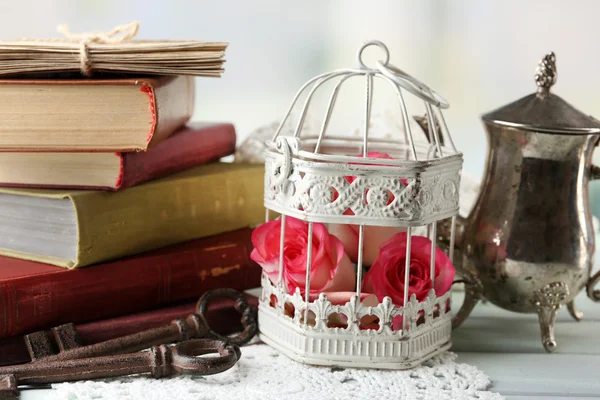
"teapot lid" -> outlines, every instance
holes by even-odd
[[[591,134],[600,133],[600,121],[579,111],[554,93],[550,93],[550,88],[557,80],[556,63],[556,55],[551,51],[539,63],[536,71],[535,78],[538,89],[537,93],[531,94],[505,106],[481,116],[484,121],[525,130],[548,133],[565,134]]]

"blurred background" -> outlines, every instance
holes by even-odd
[[[138,39],[195,39],[230,42],[227,54],[226,71],[222,79],[198,79],[198,94],[194,119],[213,121],[231,121],[235,123],[240,141],[254,129],[281,118],[297,89],[312,76],[334,69],[355,66],[355,51],[365,40],[378,39],[386,43],[391,53],[391,62],[423,81],[443,95],[452,105],[444,114],[457,146],[464,153],[466,173],[478,179],[482,176],[487,143],[480,121],[480,115],[535,91],[534,72],[538,62],[549,50],[557,54],[558,80],[553,90],[582,111],[600,118],[600,77],[596,72],[600,63],[600,47],[595,29],[600,11],[600,2],[589,0],[564,1],[558,0],[459,0],[447,1],[351,0],[253,1],[157,0],[0,0],[0,38],[17,39],[27,37],[59,37],[55,30],[57,24],[68,24],[72,32],[109,30],[116,25],[136,20],[142,22]],[[592,182],[592,206],[596,214],[600,214],[600,186]],[[339,108],[338,120],[345,121],[354,114],[354,108]],[[361,105],[360,86],[343,93]],[[384,96],[378,104],[381,110],[398,108]],[[373,61],[379,57],[374,49],[369,55]],[[600,161],[600,151],[594,159]]]

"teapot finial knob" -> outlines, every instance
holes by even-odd
[[[544,57],[539,63],[537,69],[536,68],[535,80],[538,87],[538,93],[548,93],[552,85],[556,82],[557,76],[556,61],[556,57],[554,52],[548,52]]]

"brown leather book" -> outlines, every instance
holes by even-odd
[[[158,309],[146,312],[133,314],[115,318],[82,324],[76,327],[83,345],[92,344],[139,332],[143,330],[150,329],[170,323],[174,319],[184,317],[196,311],[196,300],[188,303]],[[235,310],[233,301],[225,298],[211,303],[205,316],[210,326],[214,331],[224,335],[236,332],[242,329],[239,313]],[[25,363],[31,361],[24,340],[22,336],[15,336],[8,338],[0,339],[0,365],[9,365]],[[258,297],[247,294],[247,300],[252,307],[258,307]]]
[[[60,151],[109,152],[144,151],[164,140],[191,118],[194,102],[194,77],[171,77],[110,79],[47,79],[33,80],[11,79],[0,80],[0,151]]]
[[[247,228],[172,246],[116,261],[73,270],[69,270],[49,265],[7,257],[0,257],[0,338],[12,336],[48,328],[70,322],[81,323],[125,315],[197,298],[207,290],[222,287],[244,290],[260,286],[261,268],[249,258],[252,248],[251,229]]]

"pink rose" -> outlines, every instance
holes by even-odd
[[[363,266],[371,266],[379,253],[380,246],[384,243],[388,241],[394,236],[400,232],[405,232],[405,228],[372,226],[365,225],[364,229],[363,244]],[[359,229],[359,225],[341,224],[329,224],[329,230],[331,234],[336,236],[343,244],[346,253],[354,263],[358,263],[358,251]]]
[[[351,262],[345,253],[342,243],[334,236],[330,235],[323,223],[313,223],[312,248],[312,259],[310,279],[310,293],[346,291],[355,290],[356,276]],[[302,221],[288,216],[286,222],[284,245],[283,278],[289,293],[293,293],[298,287],[303,295],[305,290],[308,245],[310,241],[308,237],[308,224]],[[281,218],[263,224],[256,228],[251,236],[254,247],[250,257],[260,265],[273,283],[278,284],[279,270],[278,272],[281,228]]]
[[[401,232],[382,245],[378,256],[364,278],[363,285],[365,291],[375,293],[381,302],[386,295],[390,297],[397,306],[404,306],[404,289],[407,233]],[[420,236],[411,236],[409,289],[408,287],[409,299],[412,294],[416,295],[417,300],[422,301],[426,298],[432,286],[430,272],[431,242],[428,238]],[[450,289],[455,275],[455,270],[450,260],[442,250],[435,248],[435,266],[434,270],[435,276],[433,287],[437,296],[442,296]]]
[[[400,232],[405,232],[406,228],[393,227],[365,226],[364,230],[363,245],[363,265],[369,266],[372,265],[378,255],[380,246],[389,240],[395,235]],[[345,251],[353,262],[358,262],[358,249],[359,225],[341,224],[329,224],[329,232],[334,235],[343,242]],[[393,159],[387,153],[369,152],[366,156],[370,158]],[[356,180],[356,176],[346,176],[345,178],[350,184]],[[394,200],[393,195],[389,193],[388,205]],[[352,215],[351,210],[346,210],[345,215]],[[401,183],[407,185],[406,179],[401,179]],[[338,197],[334,196],[334,200]]]

